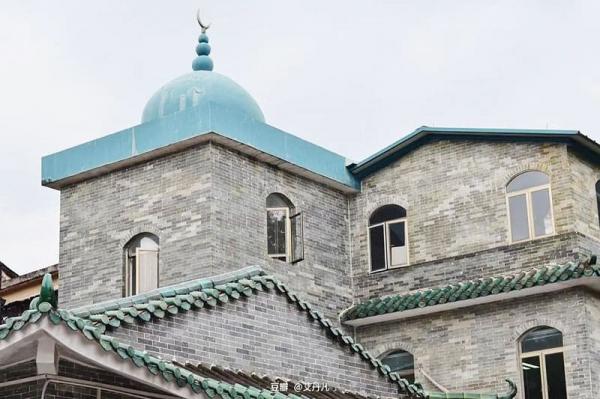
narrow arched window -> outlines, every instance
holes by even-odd
[[[561,332],[551,327],[543,326],[532,329],[524,334],[520,340],[521,364],[523,380],[524,399],[567,399],[564,365],[563,346],[563,337]]]
[[[595,188],[596,190],[596,196],[598,212],[599,224],[600,226],[600,179],[596,184]]]
[[[297,212],[293,204],[288,198],[281,194],[277,193],[272,193],[266,198],[267,221],[267,252],[270,257],[286,262],[296,263],[304,259],[303,236],[303,220],[302,213]]]
[[[511,240],[513,242],[518,242],[548,236],[554,233],[554,224],[550,191],[550,179],[545,173],[538,171],[530,171],[521,174],[512,179],[506,186],[509,217]]]
[[[127,243],[124,249],[125,265],[125,291],[126,295],[134,295],[152,290],[158,288],[159,270],[158,258],[159,254],[159,241],[156,235],[149,233],[143,233],[135,236]]]
[[[414,356],[409,352],[402,350],[397,350],[388,354],[381,358],[381,362],[389,367],[391,372],[396,372],[398,375],[412,383],[414,383],[415,378],[414,373]]]
[[[408,264],[408,246],[406,222],[406,210],[400,206],[391,204],[382,206],[373,212],[369,220],[369,225],[368,234],[369,238],[370,266],[372,272],[380,271],[395,267],[403,266]]]

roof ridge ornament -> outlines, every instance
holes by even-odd
[[[46,273],[43,278],[41,285],[40,293],[39,298],[37,304],[37,308],[40,312],[45,313],[51,310],[57,308],[57,299],[52,277],[50,273]]]
[[[201,34],[198,40],[198,44],[196,47],[196,52],[197,56],[192,63],[192,67],[194,71],[212,71],[214,66],[212,59],[209,56],[211,51],[211,47],[208,43],[209,39],[205,31],[210,28],[211,24],[204,24],[201,19],[200,14],[200,10],[198,9],[196,17],[197,21],[201,28]]]

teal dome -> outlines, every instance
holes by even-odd
[[[209,70],[196,70],[171,81],[159,89],[150,99],[145,106],[142,117],[142,123],[158,119],[191,108],[210,103],[227,109],[233,117],[246,119],[250,118],[261,122],[265,121],[263,113],[257,103],[247,91],[228,77]]]

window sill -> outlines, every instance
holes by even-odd
[[[556,232],[551,234],[544,235],[542,236],[538,236],[533,238],[529,238],[524,240],[515,241],[509,240],[508,245],[514,245],[523,244],[540,240],[552,237],[557,236]]]
[[[378,274],[384,272],[391,271],[399,269],[407,268],[413,266],[409,263],[407,264],[398,266],[388,267],[389,268],[374,271],[370,270],[369,273],[370,274]]]

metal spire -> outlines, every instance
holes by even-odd
[[[197,21],[201,28],[201,34],[198,40],[198,44],[196,47],[196,52],[197,56],[192,63],[192,67],[194,71],[213,71],[213,62],[209,55],[211,51],[211,47],[208,43],[209,39],[205,31],[210,28],[210,24],[205,24],[201,21],[200,14],[200,10],[198,10],[197,15]]]

